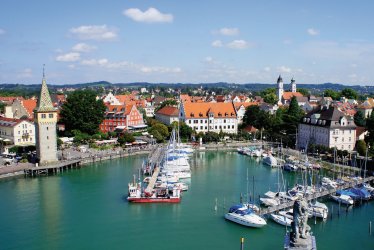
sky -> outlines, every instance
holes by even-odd
[[[224,82],[237,83],[275,83],[280,73],[287,84],[293,76],[297,83],[321,83],[330,82],[357,85],[374,85],[374,33],[372,29],[374,22],[374,1],[308,0],[259,1],[245,0],[194,0],[184,1],[170,0],[148,1],[124,0],[120,1],[56,0],[2,0],[0,4],[0,83],[37,84],[41,82],[44,63],[47,82],[54,84],[66,84],[99,81],[104,80],[114,83],[149,82],[198,83]]]

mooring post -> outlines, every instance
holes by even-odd
[[[239,249],[244,250],[244,237],[242,237],[241,240],[241,245],[240,243],[241,247],[241,248]]]
[[[373,234],[372,233],[372,224],[370,220],[369,222],[369,235]]]

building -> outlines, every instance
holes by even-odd
[[[174,121],[178,122],[179,118],[179,109],[175,107],[170,106],[166,106],[162,108],[155,113],[155,119],[167,125],[171,125]]]
[[[297,92],[297,87],[294,78],[291,79],[291,91],[284,91],[284,86],[282,78],[280,74],[277,80],[277,86],[276,93],[278,100],[278,105],[285,105],[290,103],[292,97],[294,96],[298,98],[299,97],[303,97],[303,95],[299,92]]]
[[[197,132],[214,132],[219,133],[220,131],[233,134],[237,133],[238,122],[237,117],[236,111],[233,103],[226,103],[222,102],[212,103],[200,103],[182,102],[180,110],[181,114],[181,120],[183,121],[194,130]]]
[[[147,126],[144,123],[143,116],[136,107],[136,105],[114,105],[106,104],[106,110],[104,114],[104,119],[100,125],[100,131],[104,133],[118,131],[123,131],[134,130],[138,128],[143,128]]]
[[[371,114],[374,106],[374,99],[372,98],[367,98],[367,100],[360,105],[358,106],[357,110],[363,112],[364,116],[366,117],[370,117]]]
[[[34,108],[35,110],[37,104],[37,100],[35,99],[15,99],[11,104],[5,107],[5,109],[4,116],[8,118],[21,119],[33,119],[34,115]]]
[[[54,162],[58,161],[57,154],[57,137],[56,133],[57,115],[57,111],[53,106],[44,75],[43,71],[43,76],[40,94],[34,114],[34,118],[36,139],[36,150],[38,159],[40,164],[43,165]]]
[[[0,131],[1,143],[5,142],[9,142],[11,144],[18,146],[24,146],[35,145],[35,127],[34,123],[33,123],[28,120],[14,119],[10,118],[0,117]]]
[[[311,144],[322,145],[332,148],[336,148],[340,150],[346,150],[350,151],[354,150],[356,139],[356,126],[352,117],[347,116],[336,107],[323,106],[310,112],[303,118],[298,127],[298,139],[297,137],[298,148],[305,149]]]

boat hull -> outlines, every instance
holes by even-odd
[[[180,197],[178,198],[145,198],[129,197],[126,199],[130,202],[135,203],[180,203],[181,199]]]
[[[261,223],[259,223],[251,222],[242,218],[244,216],[239,216],[233,215],[229,213],[227,214],[225,214],[225,219],[229,220],[238,224],[249,227],[260,228],[266,225],[266,222],[261,220]]]

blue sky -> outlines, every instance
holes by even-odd
[[[212,0],[200,1],[195,0],[185,1],[168,0],[152,1],[123,0],[119,1],[39,1],[3,0],[0,5],[0,82],[33,84],[41,82],[42,72],[42,65],[46,64],[47,83],[64,84],[105,80],[112,82],[188,82],[193,83],[221,81],[225,82],[244,83],[252,82],[271,83],[276,81],[278,74],[282,74],[284,81],[288,83],[293,76],[298,83],[314,83],[335,82],[354,84],[372,85],[374,77],[374,62],[373,1],[252,1],[246,0],[216,1]]]

